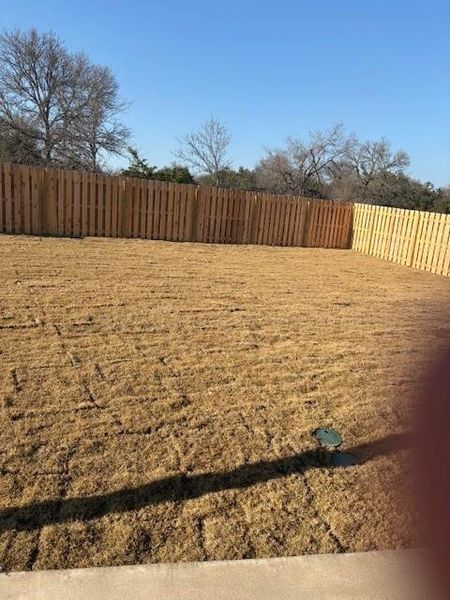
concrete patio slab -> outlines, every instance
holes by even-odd
[[[351,554],[317,555],[283,558],[214,562],[144,565],[52,571],[16,572],[0,575],[0,599],[5,600],[150,600],[238,600],[245,599],[272,600],[376,600],[411,600],[430,597],[422,574],[423,556],[419,550],[383,551]]]

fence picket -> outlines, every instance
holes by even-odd
[[[23,207],[22,182],[22,171],[19,167],[19,169],[12,169],[12,184],[14,192],[13,196],[14,210],[13,228],[15,233],[23,233],[22,223]]]
[[[0,164],[0,232],[3,232],[5,230],[4,227],[5,220],[4,219],[4,172],[5,166],[4,164]]]
[[[5,215],[5,230],[8,234],[13,232],[13,209],[14,205],[12,193],[12,173],[13,171],[11,165],[5,165],[4,174],[4,193]]]

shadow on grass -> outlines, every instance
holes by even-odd
[[[302,473],[311,468],[331,468],[332,453],[318,448],[288,457],[242,465],[228,472],[216,472],[192,475],[182,474],[166,478],[133,488],[128,488],[98,496],[79,497],[56,500],[49,500],[0,511],[0,533],[10,530],[21,531],[29,531],[45,526],[78,520],[83,521],[101,517],[105,515],[137,510],[147,506],[169,501],[180,502],[210,493],[232,489],[240,489],[295,473]],[[396,434],[382,439],[344,450],[354,456],[359,465],[378,456],[391,454],[399,450],[410,447],[410,436],[406,434]]]

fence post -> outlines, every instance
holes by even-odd
[[[244,242],[248,244],[254,244],[258,242],[255,239],[256,219],[256,215],[258,207],[257,199],[257,195],[254,193],[251,199],[250,197],[249,225],[248,227],[247,238]]]
[[[47,235],[49,234],[48,225],[48,170],[44,168],[39,179],[39,209],[40,231],[41,234]]]
[[[118,237],[130,237],[130,233],[131,229],[130,225],[131,213],[131,204],[129,201],[129,185],[128,178],[121,177],[119,181],[119,186],[118,209],[119,215],[118,232]]]
[[[348,227],[346,244],[345,248],[348,249],[352,249],[355,214],[355,207],[354,203],[349,203],[348,207],[349,211],[349,215],[347,229]]]
[[[58,171],[53,169],[47,173],[46,200],[47,214],[46,212],[47,222],[46,220],[47,231],[49,235],[57,235],[57,185]]]
[[[306,212],[303,226],[303,230],[301,234],[301,242],[300,246],[303,247],[307,247],[308,239],[308,233],[310,221],[311,205],[311,200],[305,198],[306,202]]]
[[[202,196],[201,188],[197,186],[196,191],[196,210],[194,224],[195,230],[195,241],[199,242],[203,242],[203,232],[204,210],[204,200]]]
[[[194,193],[192,198],[191,219],[189,235],[189,241],[193,242],[197,241],[197,230],[198,208],[198,187],[194,187]]]

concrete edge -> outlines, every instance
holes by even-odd
[[[227,561],[216,561],[196,563],[151,564],[127,566],[23,572],[0,573],[0,599],[5,600],[98,600],[131,598],[130,600],[156,599],[163,600],[234,600],[259,598],[257,600],[346,600],[350,599],[363,600],[411,600],[429,597],[429,587],[426,575],[426,559],[422,549],[392,550],[357,553]]]

